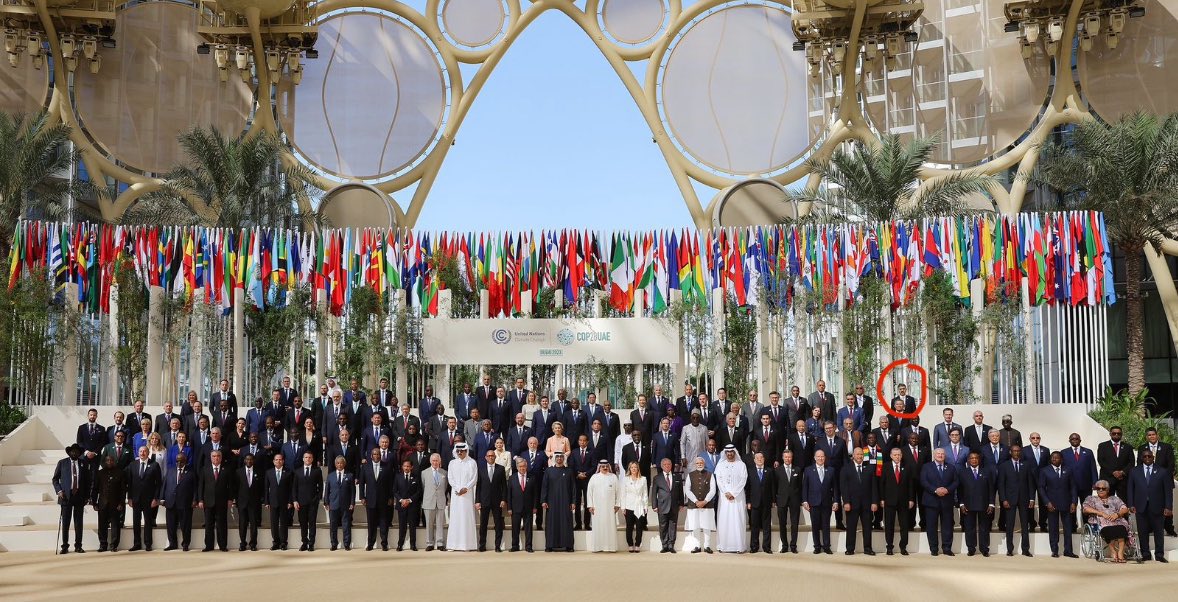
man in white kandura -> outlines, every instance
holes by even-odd
[[[620,489],[617,477],[610,471],[611,463],[606,458],[598,462],[598,472],[590,478],[587,488],[587,506],[592,516],[592,529],[588,536],[587,549],[593,552],[616,552],[617,528],[617,513],[620,506]]]
[[[724,458],[716,468],[715,475],[717,489],[719,493],[717,519],[717,550],[721,552],[744,553],[748,549],[746,504],[745,499],[745,486],[748,478],[746,465],[738,459],[735,446],[731,444],[724,447]]]
[[[684,496],[687,508],[686,519],[686,530],[694,533],[696,544],[691,553],[706,552],[712,554],[710,543],[711,535],[716,529],[715,513],[713,503],[717,494],[716,484],[712,474],[707,471],[705,460],[701,457],[696,457],[692,469],[684,483]]]
[[[475,496],[474,488],[478,477],[477,463],[468,456],[468,447],[464,442],[454,446],[456,457],[450,462],[447,472],[447,478],[451,487],[450,516],[450,528],[446,540],[447,549],[453,551],[472,551],[477,550],[474,500]]]

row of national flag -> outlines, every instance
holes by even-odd
[[[602,233],[579,230],[493,233],[419,232],[391,229],[329,229],[313,232],[263,228],[139,227],[84,223],[21,221],[16,228],[9,268],[10,290],[24,273],[43,270],[60,293],[68,282],[78,285],[78,302],[91,313],[108,312],[116,270],[131,269],[145,285],[158,286],[178,298],[190,300],[199,295],[229,314],[238,296],[256,309],[284,305],[295,288],[309,288],[336,316],[345,312],[354,291],[366,286],[383,297],[403,289],[411,306],[425,314],[438,315],[438,291],[450,287],[487,292],[491,317],[522,315],[529,291],[533,304],[543,290],[561,290],[566,304],[574,304],[590,290],[602,291],[612,309],[627,313],[639,302],[655,316],[667,311],[674,290],[687,302],[706,306],[717,288],[740,306],[764,303],[787,308],[802,289],[818,294],[825,304],[854,303],[863,280],[875,277],[889,285],[893,308],[912,304],[924,278],[938,270],[948,275],[961,302],[971,304],[969,282],[981,278],[988,298],[1016,293],[1025,277],[1034,304],[1096,305],[1115,302],[1111,256],[1103,215],[1092,211],[1047,214],[985,215],[876,223],[730,228],[701,231],[683,229]],[[449,283],[440,276],[443,266],[456,266]]]

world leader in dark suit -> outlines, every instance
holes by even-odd
[[[1152,451],[1147,449],[1142,454],[1141,465],[1131,470],[1128,475],[1128,505],[1137,518],[1139,543],[1142,559],[1151,560],[1149,546],[1151,534],[1155,544],[1152,558],[1163,563],[1168,562],[1164,555],[1164,535],[1163,531],[1164,517],[1173,515],[1173,478],[1171,472],[1156,466]]]
[[[242,458],[242,467],[238,469],[236,481],[236,490],[231,501],[231,507],[236,507],[238,512],[239,551],[243,551],[248,547],[252,552],[257,550],[257,534],[261,521],[261,510],[265,493],[265,476],[258,463],[255,456],[247,454]]]
[[[323,492],[323,474],[314,462],[314,455],[309,451],[303,453],[303,464],[295,471],[292,485],[291,498],[299,520],[301,542],[300,551],[314,551],[317,528],[318,507],[321,501]]]
[[[1021,549],[1024,556],[1031,556],[1029,531],[1034,521],[1034,509],[1037,490],[1036,472],[1033,464],[1024,460],[1021,445],[1010,446],[1010,460],[998,467],[997,495],[1002,508],[1006,513],[1005,527],[1007,546],[1007,556],[1013,555],[1015,521],[1017,520],[1021,530]]]
[[[416,470],[413,462],[409,460],[404,460],[392,483],[392,497],[393,507],[397,510],[399,524],[397,550],[402,551],[408,533],[411,551],[417,551],[416,542],[416,534],[423,496],[423,491],[420,475]]]
[[[502,466],[495,464],[495,454],[493,450],[486,453],[486,464],[479,468],[479,477],[475,491],[476,495],[476,501],[475,506],[480,518],[479,543],[479,552],[486,551],[487,532],[490,520],[493,519],[495,524],[495,551],[502,551],[502,543],[504,528],[504,520],[503,511],[507,505],[507,491],[505,471]]]
[[[288,545],[288,531],[289,527],[288,510],[293,509],[292,496],[293,471],[285,467],[285,459],[283,455],[279,454],[273,457],[274,468],[266,472],[266,485],[264,498],[264,505],[268,508],[271,527],[272,543],[271,550],[285,550]]]
[[[958,488],[958,474],[954,468],[946,464],[944,450],[938,449],[933,454],[933,461],[926,464],[920,470],[920,484],[923,492],[921,501],[926,517],[926,532],[931,554],[937,556],[941,550],[947,555],[953,555],[951,547],[953,534],[953,511],[956,493]],[[940,539],[936,536],[940,526]]]
[[[89,469],[81,458],[83,450],[81,445],[74,443],[65,449],[68,456],[58,462],[51,481],[57,496],[57,501],[61,508],[60,513],[62,540],[62,553],[69,553],[69,534],[71,521],[74,527],[74,551],[82,552],[83,513],[91,492],[91,478]]]
[[[346,457],[337,454],[332,460],[333,470],[329,472],[324,482],[324,490],[323,503],[329,518],[329,528],[331,551],[337,550],[339,542],[337,531],[342,528],[343,532],[343,546],[346,551],[351,549],[352,522],[355,497],[355,477],[348,469]]]
[[[821,448],[814,453],[814,464],[806,469],[803,477],[802,498],[803,507],[809,514],[812,527],[814,554],[823,553],[832,554],[830,539],[830,518],[838,500],[837,483],[837,473],[826,465],[826,454]]]
[[[863,453],[857,449],[851,456],[852,462],[844,467],[839,474],[839,490],[846,522],[846,555],[853,555],[856,547],[856,529],[860,524],[863,532],[863,547],[865,555],[875,555],[872,546],[872,519],[878,504],[879,494],[875,474],[874,466],[865,467],[863,461]]]
[[[145,547],[147,551],[151,551],[159,504],[158,495],[162,480],[162,467],[150,459],[150,455],[146,447],[141,447],[138,454],[139,458],[126,467],[129,485],[128,504],[132,510],[133,544],[129,551],[137,551]]]
[[[512,544],[510,549],[511,553],[520,551],[520,531],[524,532],[524,549],[531,554],[533,550],[533,526],[532,521],[538,502],[538,495],[539,483],[533,476],[529,469],[529,460],[525,457],[516,457],[515,462],[515,474],[508,480],[507,495],[508,509],[511,515]]]
[[[899,546],[901,555],[907,555],[908,533],[911,527],[917,500],[917,489],[918,469],[904,461],[904,453],[900,447],[893,447],[889,453],[890,461],[885,463],[879,485],[880,491],[880,502],[884,510],[884,524],[886,553],[891,556],[894,552],[895,534],[898,523],[900,537]]]
[[[777,508],[779,526],[780,552],[786,552],[797,553],[797,546],[798,528],[800,520],[802,480],[804,467],[796,465],[795,454],[792,450],[788,449],[782,452],[782,461],[775,469],[775,485],[774,502]]]
[[[365,504],[368,535],[366,550],[372,551],[379,533],[382,550],[388,550],[388,533],[389,523],[391,482],[394,471],[389,469],[380,462],[380,449],[373,449],[369,455],[371,460],[361,466],[358,482],[360,488],[359,498]]]
[[[188,465],[187,457],[182,453],[176,456],[176,466],[168,470],[163,480],[159,494],[160,504],[165,507],[168,543],[164,551],[175,550],[178,542],[186,552],[190,543],[192,524],[192,514],[196,491],[196,474]]]
[[[210,457],[210,464],[201,471],[198,483],[197,498],[199,506],[204,512],[205,546],[202,551],[207,552],[213,550],[215,540],[217,550],[228,551],[227,544],[228,534],[227,515],[228,503],[233,494],[233,474],[223,462],[222,452],[214,450]]]
[[[1050,549],[1054,558],[1059,556],[1059,547],[1060,529],[1062,526],[1065,556],[1074,558],[1072,543],[1072,533],[1074,525],[1077,494],[1076,484],[1068,469],[1062,466],[1062,453],[1057,451],[1049,454],[1049,464],[1038,471],[1037,478],[1039,495],[1048,512],[1048,529]]]

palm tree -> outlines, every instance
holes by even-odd
[[[78,153],[68,150],[70,127],[62,123],[51,124],[46,112],[34,114],[0,112],[0,255],[7,255],[18,220],[30,210],[35,210],[45,218],[58,219],[65,217],[69,210],[69,198],[93,187],[53,176],[69,169],[78,158]]]
[[[937,139],[914,139],[906,144],[896,135],[884,135],[877,147],[857,143],[849,150],[840,147],[828,159],[811,159],[807,164],[811,172],[821,177],[829,186],[792,193],[790,199],[800,203],[811,203],[816,212],[833,216],[855,214],[869,221],[888,221],[929,216],[957,215],[966,212],[966,197],[985,193],[994,180],[988,176],[959,172],[937,179],[921,188],[921,169],[931,161],[931,154],[937,143]]]
[[[305,212],[302,207],[310,207],[315,191],[312,172],[306,167],[293,161],[284,161],[285,146],[277,136],[266,133],[235,138],[224,136],[215,128],[207,129],[196,128],[180,135],[179,140],[188,162],[176,167],[163,176],[164,184],[160,190],[147,195],[124,214],[123,223],[172,224],[177,225],[291,227],[317,222],[315,211]]]
[[[1045,146],[1042,150],[1041,164],[1031,179],[1062,192],[1064,205],[1071,209],[1103,211],[1110,242],[1120,248],[1125,260],[1126,344],[1128,359],[1128,390],[1135,394],[1145,388],[1143,348],[1143,308],[1140,289],[1143,273],[1143,253],[1146,243],[1158,250],[1164,238],[1173,238],[1178,227],[1178,114],[1162,118],[1138,112],[1109,123],[1093,120],[1080,123],[1062,140]]]

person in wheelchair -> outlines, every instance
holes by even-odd
[[[1109,482],[1100,479],[1095,484],[1096,495],[1092,495],[1085,499],[1082,508],[1082,512],[1087,518],[1087,522],[1099,528],[1100,536],[1109,546],[1112,556],[1109,560],[1114,563],[1126,563],[1125,554],[1127,542],[1129,535],[1129,523],[1127,518],[1130,511],[1127,505],[1117,496],[1110,492]]]

